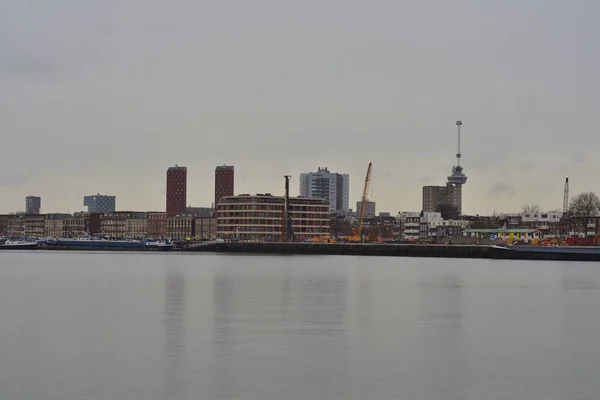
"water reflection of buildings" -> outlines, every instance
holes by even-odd
[[[164,301],[163,317],[165,330],[164,336],[166,367],[167,369],[165,373],[166,381],[166,398],[173,399],[181,399],[185,398],[186,392],[186,388],[185,384],[187,371],[185,325],[186,304],[185,299],[185,274],[180,270],[173,267],[166,268],[165,280]]]

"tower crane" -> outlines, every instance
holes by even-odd
[[[369,189],[371,180],[372,162],[370,162],[368,166],[367,172],[364,185],[359,216],[358,220],[358,224],[352,235],[348,239],[349,241],[354,242],[358,242],[362,241],[363,224],[367,206]]]
[[[563,214],[565,214],[568,212],[569,194],[569,183],[568,176],[565,181],[564,191],[563,200]]]

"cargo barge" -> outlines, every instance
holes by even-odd
[[[39,242],[38,247],[44,249],[87,250],[160,250],[165,251],[173,249],[174,245],[171,241],[162,239],[158,240],[136,240],[132,239],[114,240],[85,236],[74,239],[67,239],[63,238],[55,239],[47,239]]]

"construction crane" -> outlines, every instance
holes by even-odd
[[[569,178],[567,177],[565,181],[564,191],[563,202],[563,214],[565,214],[568,212],[569,194]]]
[[[357,228],[353,232],[353,233],[348,239],[349,241],[354,242],[361,242],[362,238],[363,224],[367,206],[369,189],[371,180],[372,162],[369,162],[368,168],[365,180],[361,202]]]

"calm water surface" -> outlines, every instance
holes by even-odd
[[[95,399],[224,399],[340,399],[349,400],[392,399],[560,399],[599,399],[600,387],[600,263],[519,262],[473,260],[299,256],[246,256],[104,253],[4,252],[0,253],[0,399],[72,400]]]

